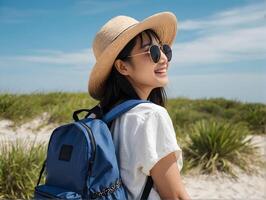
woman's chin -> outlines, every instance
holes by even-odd
[[[160,86],[158,87],[163,87],[167,85],[169,81],[167,76],[163,78],[160,78],[158,81]]]

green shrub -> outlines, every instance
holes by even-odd
[[[206,101],[207,102],[202,103],[197,106],[197,110],[204,113],[208,113],[214,115],[214,116],[217,115],[221,115],[222,111],[223,112],[222,108],[218,105],[214,103]]]
[[[192,110],[183,110],[182,109],[174,111],[171,118],[172,118],[174,124],[181,127],[181,128],[185,128],[191,124],[195,123],[195,122],[200,120],[203,119],[209,119],[210,117],[210,116],[204,113],[202,113]]]
[[[248,129],[241,124],[232,124],[223,122],[209,121],[203,120],[190,127],[189,140],[187,140],[187,144],[183,150],[188,163],[190,163],[191,167],[199,167],[200,171],[204,173],[213,173],[219,171],[224,172],[236,177],[233,167],[236,166],[246,171],[249,171],[252,161],[252,155],[256,154],[255,148],[251,144],[251,139],[247,139],[247,137],[250,133]]]
[[[241,119],[241,121],[246,121],[249,125],[250,129],[252,129],[258,133],[259,134],[263,133],[264,135],[266,132],[266,106],[262,104],[244,104],[241,109],[242,113],[240,117]]]
[[[85,93],[72,93],[56,92],[51,93],[36,93],[19,95],[11,94],[0,94],[0,119],[8,119],[14,121],[16,125],[20,125],[37,117],[41,115],[46,112],[49,116],[48,123],[59,123],[66,122],[72,120],[72,111],[82,108],[87,108],[91,107],[96,104],[96,101],[89,97],[89,95]]]
[[[238,101],[221,98],[199,99],[194,100],[186,98],[180,97],[181,98],[169,99],[167,103],[167,109],[173,121],[174,125],[184,128],[202,119],[206,119],[223,120],[232,123],[241,123],[245,122],[248,126],[250,130],[257,134],[266,134],[266,104],[244,103]],[[0,119],[8,119],[14,121],[14,125],[20,125],[33,119],[47,112],[47,121],[45,121],[43,125],[50,123],[64,123],[72,120],[72,111],[82,108],[89,108],[97,104],[98,102],[89,97],[88,93],[78,93],[56,92],[50,93],[15,94],[0,94]]]
[[[7,199],[31,199],[33,194],[33,189],[37,182],[40,170],[44,161],[46,152],[46,148],[44,145],[38,144],[33,141],[19,140],[14,141],[16,142],[4,141],[4,139],[0,145],[0,198]]]
[[[211,98],[208,100],[206,101],[214,104],[215,104],[224,109],[237,109],[242,103],[238,101],[234,100],[230,100],[222,98]]]

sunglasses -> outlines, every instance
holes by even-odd
[[[162,51],[166,56],[169,63],[170,59],[171,61],[172,55],[172,50],[170,46],[166,44],[164,44],[160,46],[156,45],[154,45],[150,46],[148,51],[132,55],[128,56],[129,57],[133,57],[149,53],[151,58],[154,63],[158,63],[161,57],[161,49]]]

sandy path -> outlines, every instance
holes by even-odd
[[[202,199],[206,200],[211,199],[228,199],[259,200],[266,199],[266,168],[258,174],[256,175],[239,174],[239,180],[234,180],[227,177],[217,176],[211,176],[203,175],[191,176],[187,175],[183,177],[183,180],[187,190],[190,195],[192,199]],[[52,131],[57,125],[52,125],[46,126],[42,128],[36,132],[36,128],[45,120],[46,116],[45,114],[39,118],[37,118],[30,122],[24,124],[20,127],[17,127],[15,130],[11,128],[12,122],[7,120],[0,120],[0,140],[5,140],[14,141],[18,138],[25,139],[35,139],[40,142],[47,142],[49,138]],[[253,141],[256,145],[260,147],[260,151],[265,161],[266,153],[266,136],[254,136]]]
[[[36,139],[36,141],[43,142],[48,142],[48,141],[53,130],[53,129],[58,126],[54,124],[40,128],[39,128],[43,123],[43,122],[47,120],[47,115],[45,112],[44,114],[37,118],[18,127],[14,128],[13,127],[13,122],[9,120],[0,120],[0,140],[10,141],[14,141],[18,139],[26,140],[30,139],[32,140]]]
[[[192,199],[230,199],[257,200],[261,200],[266,199],[266,173],[259,175],[253,175],[251,176],[244,174],[239,175],[239,179],[236,181],[228,178],[224,178],[217,176],[205,176],[203,175],[190,177],[186,176],[183,178],[186,188]]]

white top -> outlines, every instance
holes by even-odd
[[[152,103],[142,103],[133,108],[118,118],[114,121],[111,128],[113,135],[113,139],[115,147],[122,180],[128,195],[128,200],[133,200],[140,199],[142,193],[147,179],[147,176],[150,175],[150,171],[158,161],[170,153],[175,152],[177,159],[177,164],[180,172],[183,165],[182,156],[182,152],[176,140],[176,136],[170,116],[165,108]],[[160,199],[155,187],[153,187],[148,199],[154,200]]]

